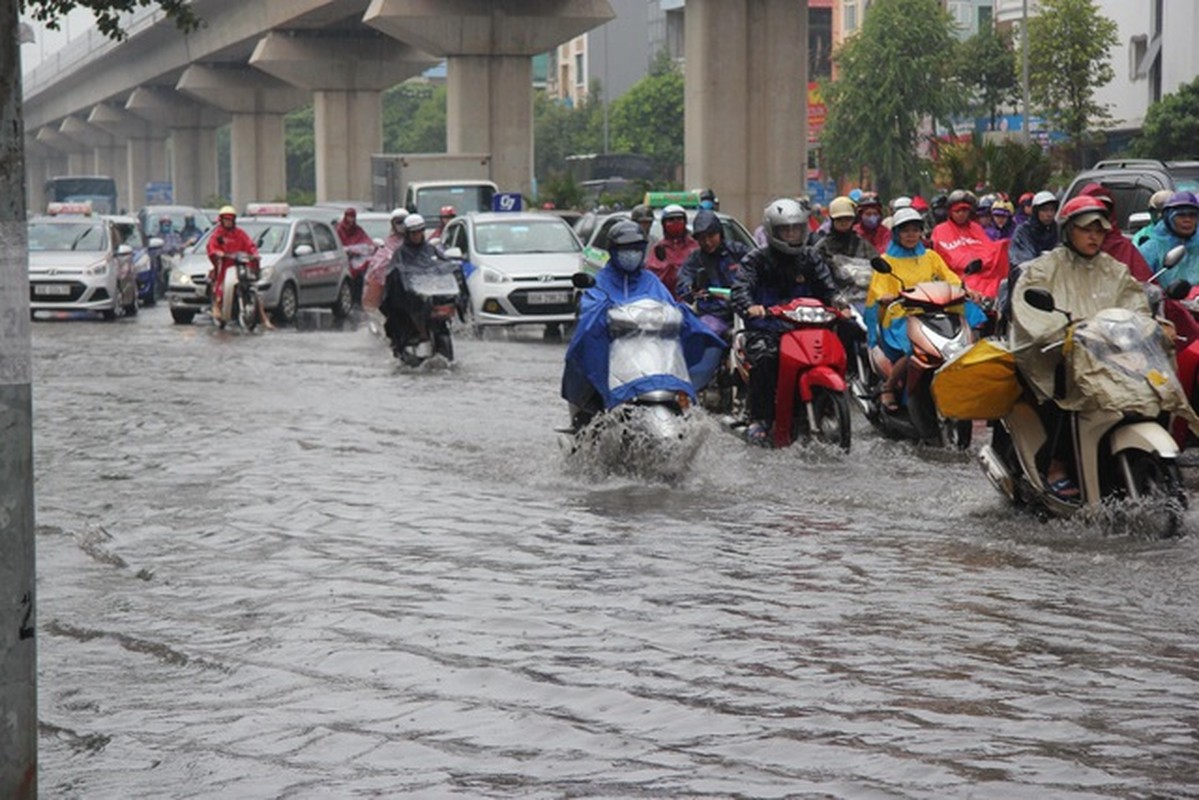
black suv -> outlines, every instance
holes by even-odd
[[[1199,192],[1199,161],[1180,161],[1164,162],[1156,160],[1126,159],[1100,161],[1091,169],[1079,173],[1068,188],[1064,200],[1068,200],[1079,194],[1082,188],[1089,183],[1100,183],[1112,193],[1120,227],[1127,232],[1130,228],[1129,217],[1134,214],[1147,211],[1150,197],[1159,190]]]

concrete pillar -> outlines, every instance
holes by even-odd
[[[166,131],[153,125],[144,118],[131,113],[121,105],[102,103],[94,107],[88,117],[88,122],[107,131],[115,137],[124,141],[124,160],[123,181],[129,192],[122,195],[129,209],[136,209],[147,204],[145,188],[148,181],[167,181],[165,166],[165,151]],[[154,170],[153,163],[156,159],[159,171]]]
[[[86,148],[90,146],[92,151],[91,170],[79,174],[89,174],[104,175],[113,178],[117,188],[117,207],[110,211],[114,214],[131,207],[132,197],[129,187],[125,160],[126,156],[124,142],[119,140],[103,128],[93,124],[78,116],[69,116],[64,119],[60,126],[60,131]]]
[[[69,154],[78,151],[79,147],[75,142],[59,133],[58,126],[42,126],[33,134],[27,153],[32,151],[42,155],[42,165],[40,173],[33,167],[27,168],[28,184],[28,207],[30,213],[44,213],[48,201],[45,195],[44,181],[51,177],[70,174]]]
[[[759,223],[764,205],[776,197],[806,194],[807,0],[688,0],[684,22],[686,63],[685,100],[685,186],[713,188],[721,199],[721,208],[743,220],[751,229]]]
[[[245,67],[218,67],[193,64],[186,69],[176,85],[177,90],[232,114],[231,140],[232,202],[239,207],[254,201],[272,201],[286,198],[286,166],[283,115],[309,102],[310,95],[258,70]]]
[[[230,119],[225,112],[187,97],[174,90],[161,87],[141,87],[133,91],[125,105],[126,110],[167,131],[169,137],[163,149],[151,148],[149,167],[152,175],[161,175],[172,182],[175,203],[200,207],[218,195],[218,178],[216,129]]]
[[[106,133],[90,125],[80,117],[68,116],[59,124],[59,133],[73,141],[78,149],[68,153],[68,174],[89,175],[94,174],[105,174],[98,171],[96,160],[96,146],[107,146],[112,138]]]
[[[531,56],[544,52],[615,17],[608,0],[526,0],[521,3],[497,3],[492,0],[441,0],[437,4],[395,0],[373,0],[362,21],[421,50],[447,57],[447,151],[491,154],[492,177],[502,190],[530,193],[532,174],[532,101]]]

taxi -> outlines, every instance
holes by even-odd
[[[34,314],[40,311],[88,311],[100,313],[105,319],[112,320],[120,316],[134,316],[139,311],[133,246],[125,242],[118,228],[111,219],[93,214],[91,203],[49,203],[46,215],[34,217],[28,221],[30,308]]]
[[[292,323],[301,307],[328,307],[339,320],[349,315],[352,308],[352,298],[348,258],[330,223],[308,215],[294,216],[286,203],[251,203],[236,224],[253,239],[259,252],[261,265],[258,289],[264,305],[279,324]],[[190,324],[197,314],[210,311],[208,276],[211,264],[207,256],[208,241],[214,236],[220,236],[219,224],[207,231],[171,272],[167,295],[172,317],[177,324]]]

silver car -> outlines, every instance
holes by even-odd
[[[261,266],[258,288],[264,305],[280,323],[291,323],[300,307],[329,307],[339,319],[348,316],[353,305],[347,256],[330,225],[317,220],[278,216],[240,217],[237,223],[255,242],[260,254]],[[204,234],[195,247],[187,251],[178,267],[171,270],[168,297],[172,316],[177,324],[190,324],[197,313],[210,311],[211,302],[207,280],[211,265],[207,255],[208,240],[220,231],[219,225]]]
[[[122,241],[112,222],[104,217],[85,215],[37,216],[28,222],[30,305],[32,311],[97,311],[110,320],[122,314],[133,317],[138,311],[136,276],[133,264],[133,249]]]

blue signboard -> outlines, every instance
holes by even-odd
[[[146,183],[145,187],[146,199],[146,205],[169,205],[173,203],[173,187],[171,182],[167,181],[154,181]]]
[[[523,206],[523,199],[521,193],[495,193],[492,198],[492,210],[498,212],[518,212],[522,210]]]

